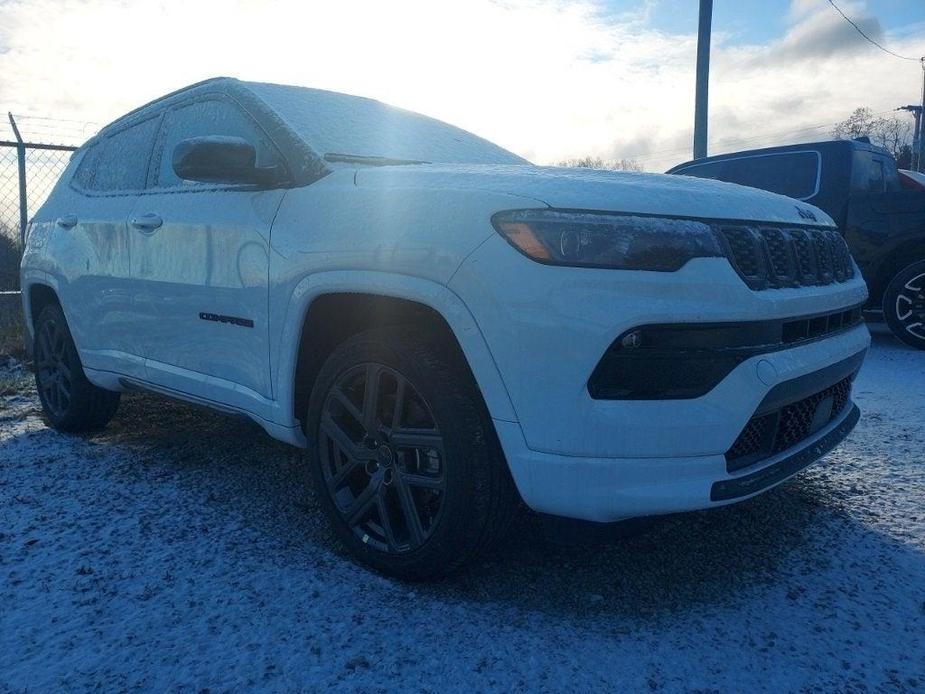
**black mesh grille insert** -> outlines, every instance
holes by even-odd
[[[802,230],[791,230],[790,235],[793,242],[793,247],[797,263],[797,269],[802,283],[812,282],[816,272],[814,256],[811,245],[811,240],[809,234]]]
[[[751,229],[740,227],[725,227],[721,230],[732,252],[732,259],[737,270],[746,278],[758,278],[761,273],[761,267],[756,239]]]
[[[766,442],[773,432],[777,418],[776,413],[752,418],[726,454],[727,462],[749,456],[766,448]]]
[[[757,289],[824,285],[850,280],[854,275],[850,254],[844,239],[837,232],[829,229],[799,228],[754,227],[741,225],[722,225],[717,228],[727,247],[729,257],[736,270],[752,289]]]
[[[776,278],[787,278],[793,275],[791,255],[791,242],[780,229],[762,229],[760,232],[766,244],[770,275]]]
[[[752,417],[726,454],[727,470],[731,472],[747,467],[762,459],[782,452],[796,445],[833,420],[843,411],[849,401],[852,377],[848,377],[811,396],[787,405],[776,411]]]
[[[833,271],[831,245],[826,237],[820,233],[813,236],[813,247],[815,255],[817,268],[817,274],[822,284],[830,284],[833,278]]]

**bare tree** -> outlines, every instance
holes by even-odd
[[[850,116],[836,125],[831,134],[837,139],[852,139],[869,135],[873,128],[874,122],[876,119],[871,109],[867,107],[859,107],[854,110]]]
[[[877,117],[869,107],[859,107],[848,118],[837,124],[832,133],[836,139],[850,139],[866,136],[875,144],[884,148],[891,152],[896,159],[900,168],[909,168],[911,161],[911,144],[913,127],[910,121],[896,116],[884,117]]]
[[[558,162],[558,166],[567,167],[576,167],[603,170],[630,171],[639,172],[644,171],[644,167],[634,159],[606,160],[600,157],[585,156],[584,157],[568,159]]]

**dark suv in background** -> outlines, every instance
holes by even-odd
[[[667,173],[715,179],[775,192],[815,205],[831,216],[843,234],[869,288],[870,298],[865,310],[869,318],[882,316],[895,336],[910,345],[925,350],[925,190],[902,186],[895,159],[889,152],[862,139],[829,141],[752,150],[715,156],[684,163],[670,169]],[[768,248],[757,248],[755,272],[759,275],[770,273],[771,261]],[[801,261],[794,256],[787,261],[794,264]]]

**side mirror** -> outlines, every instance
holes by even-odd
[[[279,182],[282,178],[280,167],[256,167],[256,148],[243,138],[226,136],[208,136],[187,139],[182,141],[175,147],[172,157],[172,167],[178,177],[185,180],[213,183],[240,184],[270,184]]]

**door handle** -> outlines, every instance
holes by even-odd
[[[72,228],[77,224],[78,220],[77,216],[73,214],[69,214],[57,218],[56,225],[66,229]]]
[[[132,226],[144,231],[153,231],[162,226],[163,222],[161,217],[153,213],[148,213],[135,218],[131,221]]]

